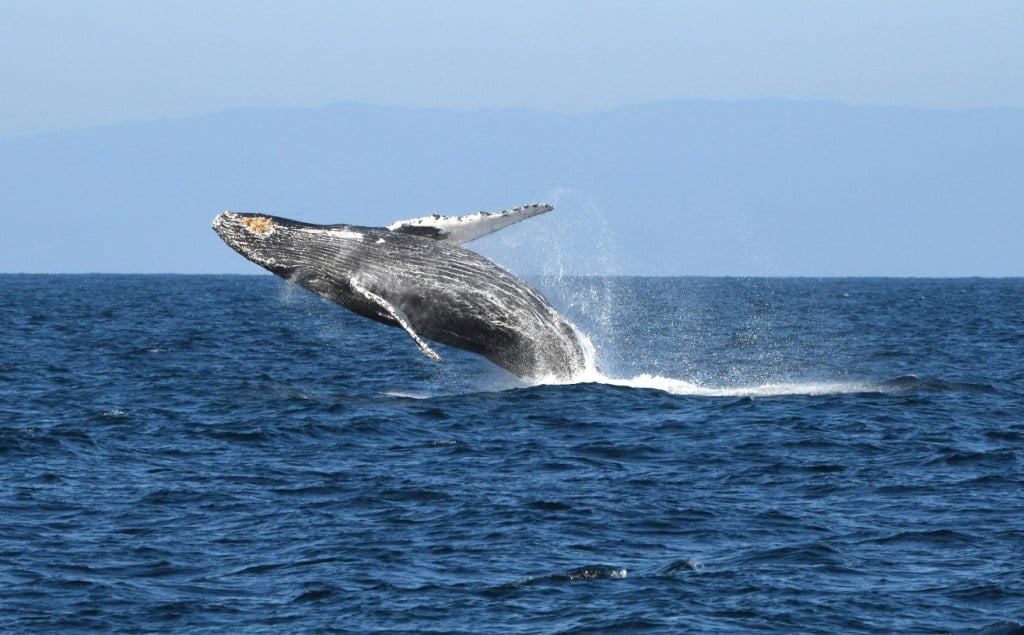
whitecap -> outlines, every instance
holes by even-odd
[[[892,391],[881,383],[859,381],[789,381],[754,383],[735,385],[718,385],[702,383],[680,378],[644,373],[631,377],[612,377],[592,366],[569,380],[560,380],[553,378],[537,378],[532,385],[565,384],[578,384],[587,383],[632,388],[657,390],[680,396],[729,397],[816,396],[855,393],[884,393]]]
[[[435,395],[423,392],[402,391],[396,390],[392,390],[390,391],[383,391],[382,394],[386,396],[402,399],[411,399],[418,400],[429,399]]]

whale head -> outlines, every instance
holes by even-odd
[[[361,242],[364,236],[353,228],[341,225],[316,225],[269,215],[226,211],[215,217],[211,227],[230,247],[247,259],[279,276],[289,279],[301,278],[311,265],[326,250],[341,251],[346,245]]]

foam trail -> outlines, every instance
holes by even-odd
[[[677,395],[719,397],[766,397],[796,395],[812,396],[849,393],[884,392],[879,386],[867,383],[849,382],[784,382],[757,384],[738,386],[708,386],[680,379],[648,374],[642,374],[632,378],[616,378],[601,376],[590,379],[595,383],[635,388],[654,389]]]
[[[568,381],[549,377],[536,379],[532,385],[593,383],[623,387],[660,390],[674,395],[716,397],[767,397],[797,395],[811,396],[854,393],[882,393],[891,391],[876,382],[848,382],[826,381],[792,382],[769,382],[757,384],[721,386],[706,385],[682,379],[644,373],[630,378],[611,377],[598,368],[596,349],[588,336],[576,327],[577,336],[583,345],[586,363],[584,370]]]
[[[673,395],[715,397],[767,397],[797,395],[811,396],[856,393],[877,393],[892,392],[877,383],[865,382],[836,382],[832,381],[808,382],[768,382],[760,384],[717,386],[698,383],[682,379],[644,373],[630,378],[611,377],[595,369],[590,369],[566,382],[537,381],[538,384],[555,383],[571,384],[592,383],[631,388],[660,390]]]

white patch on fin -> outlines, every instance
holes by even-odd
[[[552,210],[553,206],[545,204],[534,204],[514,208],[495,213],[481,212],[459,216],[447,216],[436,214],[412,219],[397,221],[386,227],[393,232],[423,236],[455,244],[464,244],[518,222]]]
[[[399,324],[414,341],[425,355],[438,362],[442,361],[440,357],[414,330],[406,315],[399,309],[388,302],[382,297],[365,288],[353,280],[352,285],[354,289],[370,301],[384,309],[392,318],[396,320]]]

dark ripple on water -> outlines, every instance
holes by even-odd
[[[617,280],[603,286],[646,307],[597,324],[575,315],[606,354],[605,368],[621,385],[524,386],[471,355],[448,350],[442,367],[427,362],[402,336],[293,293],[264,277],[0,277],[5,304],[0,345],[0,631],[291,631],[580,632],[585,631],[1022,632],[1024,511],[1020,503],[1024,419],[1020,361],[1024,286],[1020,281],[871,281]]]

